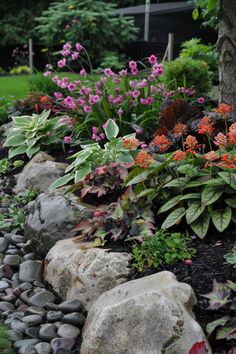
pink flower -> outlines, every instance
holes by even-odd
[[[73,102],[73,98],[71,96],[67,96],[64,100],[64,104],[68,106],[69,104],[70,106]]]
[[[66,64],[66,60],[64,57],[62,60],[58,61],[57,66],[61,68],[65,66]]]
[[[84,110],[86,113],[90,113],[91,111],[91,107],[89,106],[84,106]]]
[[[129,68],[132,69],[137,69],[137,65],[136,61],[130,61],[129,64]]]
[[[59,99],[63,97],[63,95],[59,92],[54,92],[54,97],[57,99]]]
[[[85,100],[81,98],[78,98],[76,101],[79,106],[83,106],[85,104]]]
[[[75,60],[79,57],[79,53],[77,52],[73,52],[71,56],[72,61],[73,60]]]
[[[100,211],[95,211],[93,214],[94,217],[98,217],[102,216],[102,212]]]
[[[83,48],[81,44],[80,43],[76,43],[76,45],[75,46],[77,51],[80,52]]]
[[[62,56],[66,57],[70,55],[70,50],[61,50],[60,53]]]
[[[51,64],[46,64],[46,66],[45,66],[48,70],[52,70],[53,68]]]
[[[76,80],[75,83],[78,87],[79,86],[81,85],[81,81],[80,80]]]
[[[65,136],[64,139],[64,143],[66,144],[70,144],[72,139],[71,140],[71,136]]]
[[[118,114],[120,117],[123,113],[123,109],[121,108],[120,109],[119,107]]]
[[[136,98],[138,98],[140,95],[140,91],[136,90],[133,92],[133,97]]]
[[[57,84],[58,80],[58,75],[55,75],[52,79],[52,81],[56,82]]]
[[[119,71],[119,75],[124,77],[127,76],[127,69],[121,69],[123,70]]]
[[[43,76],[45,77],[49,77],[51,75],[51,71],[47,70],[49,71],[44,72]]]
[[[157,61],[157,57],[153,54],[149,56],[148,60],[150,64],[155,64]]]
[[[92,127],[92,130],[93,134],[98,134],[99,130],[98,127]]]
[[[143,129],[139,128],[136,129],[136,134],[142,134],[143,133]]]
[[[107,122],[105,122],[102,126],[103,130],[105,131],[105,130],[107,126]]]
[[[63,46],[63,50],[69,50],[70,51],[72,47],[70,43],[65,43]]]
[[[134,75],[134,76],[138,74],[138,69],[136,68],[132,68],[131,71],[132,75]]]
[[[108,77],[113,76],[114,75],[113,71],[109,68],[105,68],[104,70],[104,74]]]
[[[157,78],[156,77],[154,74],[150,74],[148,78],[150,82],[151,81],[153,81]]]
[[[205,99],[203,97],[199,97],[197,100],[198,103],[200,104],[204,104],[205,103]]]
[[[185,264],[190,265],[192,265],[193,261],[191,259],[187,259],[186,261],[185,259]]]
[[[70,83],[67,87],[69,91],[74,91],[76,89],[76,85],[72,83]]]
[[[100,139],[104,139],[105,138],[105,134],[103,133],[102,132],[99,136],[102,138]]]
[[[80,75],[85,77],[86,75],[87,74],[85,69],[84,68],[80,70]]]

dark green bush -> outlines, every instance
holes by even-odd
[[[5,326],[1,325],[0,326],[0,353],[3,354],[11,354],[13,353],[12,348],[12,344],[9,337],[7,332],[7,328]]]
[[[204,93],[208,93],[212,87],[211,76],[207,63],[203,61],[199,60],[194,60],[187,58],[179,58],[175,60],[165,63],[164,68],[164,74],[163,78],[164,82],[170,90],[174,90],[181,86],[188,87],[194,86],[197,95],[201,95]]]
[[[51,78],[45,77],[40,72],[35,75],[32,78],[29,82],[29,90],[30,92],[44,95],[53,96],[54,92],[57,91],[59,92],[61,90]]]

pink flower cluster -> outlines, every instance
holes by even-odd
[[[100,133],[99,135],[99,128],[97,127],[92,127],[92,139],[96,141],[97,142],[98,142],[105,138],[105,134],[104,133]]]
[[[64,115],[66,116],[61,117],[59,120],[60,123],[67,126],[69,128],[67,129],[72,129],[73,127],[72,120],[73,122],[72,118],[69,118],[71,117]]]

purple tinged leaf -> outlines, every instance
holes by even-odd
[[[228,316],[224,316],[220,318],[207,324],[206,329],[206,330],[209,336],[218,326],[222,326],[226,324],[230,319],[230,317]]]
[[[224,327],[218,330],[217,332],[216,339],[224,339],[228,340],[232,339],[236,339],[236,325],[232,326],[230,326]]]
[[[213,310],[216,310],[224,306],[232,301],[229,297],[231,293],[231,291],[228,286],[228,284],[218,283],[214,278],[213,284],[213,288],[211,292],[207,294],[203,295],[205,297],[209,299],[209,308]]]

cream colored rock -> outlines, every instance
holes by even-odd
[[[194,318],[192,307],[197,302],[192,288],[188,285],[177,281],[172,273],[164,271],[159,273],[126,283],[116,287],[100,296],[89,311],[83,331],[83,339],[80,354],[180,354],[189,354],[189,351],[193,344],[199,341],[206,340],[205,336],[200,326]]]
[[[17,177],[17,183],[14,189],[14,193],[19,193],[23,192],[30,187],[41,192],[46,192],[50,186],[55,180],[63,175],[65,170],[68,165],[64,163],[59,163],[55,162],[53,157],[43,152],[40,152],[32,158],[32,160],[26,165],[21,173]]]
[[[83,304],[86,309],[90,308],[92,304],[101,294],[126,281],[129,272],[128,265],[131,257],[128,253],[111,252],[107,252],[107,250],[99,248],[86,248],[85,244],[72,242],[74,238],[58,241],[54,247],[48,253],[45,260],[44,280],[48,282],[60,296],[64,299],[78,298]]]

